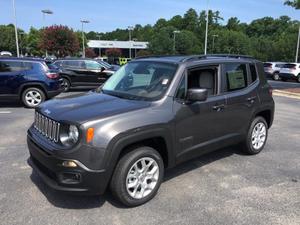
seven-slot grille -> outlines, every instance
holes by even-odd
[[[37,112],[35,112],[35,116],[34,127],[40,133],[44,136],[52,141],[57,142],[58,142],[59,138],[59,135],[60,123],[57,122],[48,118],[41,114]]]

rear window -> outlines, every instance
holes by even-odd
[[[286,64],[282,67],[285,68],[295,68],[296,66],[296,64]]]
[[[0,72],[15,72],[24,70],[23,64],[22,62],[14,61],[0,61]]]
[[[285,64],[276,64],[275,67],[282,68],[284,65]]]
[[[264,67],[272,67],[272,64],[270,63],[264,63]]]

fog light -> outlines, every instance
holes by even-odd
[[[65,161],[61,164],[65,167],[73,168],[78,166],[77,165],[74,161]]]

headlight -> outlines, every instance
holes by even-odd
[[[63,145],[67,146],[71,146],[75,144],[78,140],[79,136],[79,132],[78,128],[74,125],[70,125],[68,130],[66,130],[60,134],[60,140]]]

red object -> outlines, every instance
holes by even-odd
[[[47,72],[46,75],[49,79],[55,79],[59,77],[59,75],[60,74],[56,73]]]

